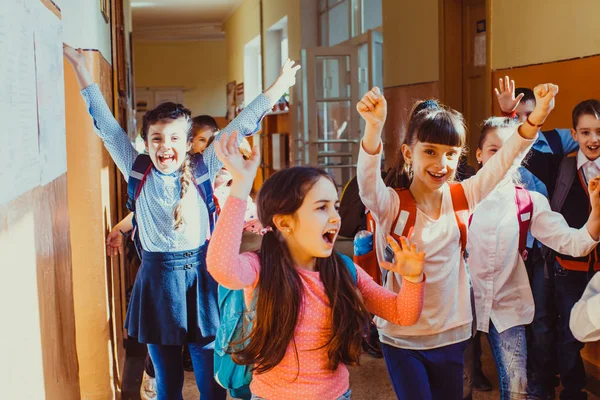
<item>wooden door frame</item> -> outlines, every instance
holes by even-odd
[[[463,35],[462,4],[473,0],[439,0],[439,56],[440,98],[443,103],[461,112],[463,111],[463,94],[462,90],[463,82],[462,55],[464,50],[462,41]],[[492,116],[492,92],[493,88],[492,75],[492,53],[491,42],[492,36],[491,32],[492,22],[492,0],[484,0],[486,8],[486,62],[485,83],[486,93],[485,97],[486,101],[485,108],[489,111],[489,115]],[[449,54],[448,48],[460,51],[460,56],[461,68],[453,70],[451,65],[449,64],[452,59]],[[459,33],[461,40],[451,44],[448,39],[449,35]],[[452,89],[456,90],[456,88],[460,88],[460,95],[456,95],[449,93]],[[457,12],[456,8],[459,4],[462,9]]]

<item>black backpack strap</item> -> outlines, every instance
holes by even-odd
[[[208,210],[210,230],[211,234],[213,232],[216,220],[216,214],[217,208],[214,200],[212,183],[209,174],[208,167],[204,161],[203,156],[195,157],[195,166],[193,176],[194,183],[198,190],[200,195],[205,203]]]
[[[140,193],[145,180],[153,165],[150,156],[146,154],[140,154],[135,160],[129,175],[128,186],[127,190],[128,194],[127,208],[134,213],[135,210],[135,203]]]
[[[561,139],[558,130],[554,129],[554,130],[542,132],[546,138],[549,145],[554,155],[564,155],[564,151]]]

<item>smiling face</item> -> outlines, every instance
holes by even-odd
[[[582,152],[591,161],[593,161],[600,157],[600,119],[594,115],[588,114],[584,114],[579,117],[576,129],[570,131],[575,141],[577,141]]]
[[[184,117],[164,122],[157,122],[149,126],[145,143],[146,149],[155,167],[161,172],[167,174],[173,173],[179,169],[185,160],[186,154],[190,149],[191,145],[187,139],[189,128],[189,120]]]
[[[339,202],[336,188],[332,181],[322,175],[307,192],[299,209],[292,215],[275,217],[274,220],[278,227],[284,234],[288,247],[293,258],[301,263],[308,263],[315,258],[325,258],[330,256],[340,228],[341,219],[338,212]]]
[[[201,154],[206,148],[210,139],[210,138],[214,136],[214,130],[207,128],[200,130],[194,134],[192,141],[191,154]]]
[[[413,175],[413,182],[428,188],[433,191],[438,189],[446,182],[454,178],[461,152],[462,147],[416,141],[412,148],[405,144],[402,149],[406,162],[411,164]]]
[[[482,166],[486,164],[489,159],[496,154],[510,136],[514,133],[514,129],[510,128],[492,128],[486,132],[484,140],[480,148],[478,148],[476,152],[476,156],[477,160]]]

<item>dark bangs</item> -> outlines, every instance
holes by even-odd
[[[463,148],[466,144],[466,130],[463,118],[460,114],[452,110],[439,109],[432,112],[419,112],[419,114],[423,114],[420,119],[417,114],[415,121],[418,125],[415,129],[417,133],[417,140],[420,142],[438,144]]]

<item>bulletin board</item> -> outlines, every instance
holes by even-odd
[[[66,137],[64,87],[64,70],[62,50],[62,25],[58,6],[50,0],[39,1],[13,0],[3,5],[3,10],[0,14],[0,50],[4,56],[0,60],[0,94],[0,117],[5,125],[0,134],[3,144],[5,168],[0,168],[0,205],[5,204],[38,186],[45,186],[66,172]]]

